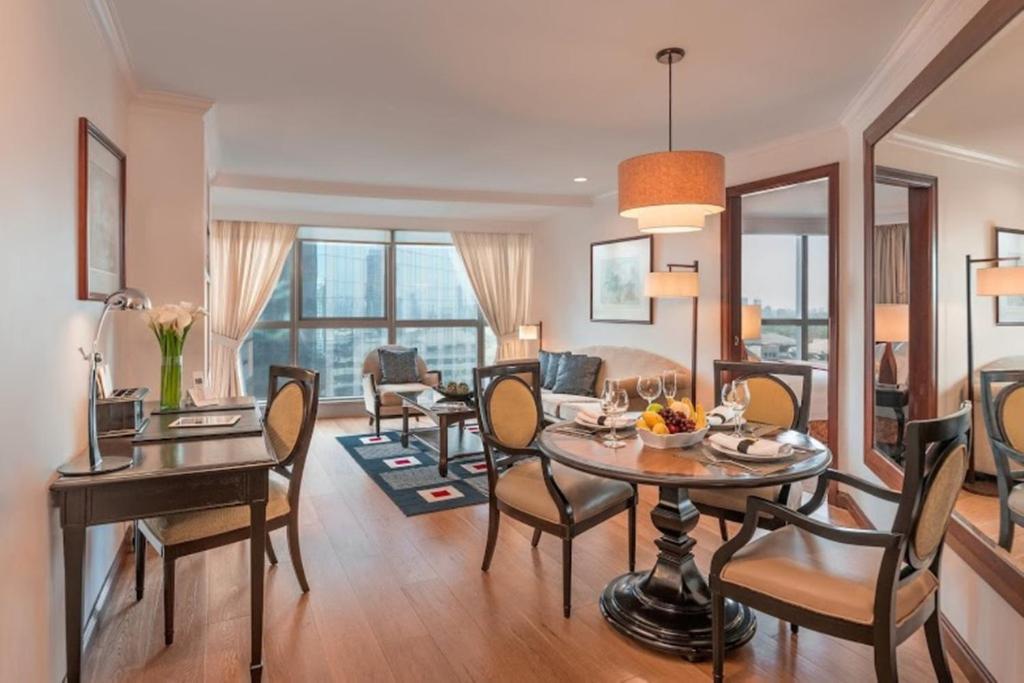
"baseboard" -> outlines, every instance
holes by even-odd
[[[864,529],[875,529],[873,524],[856,501],[855,498],[845,491],[839,489],[835,496],[835,504],[840,507],[848,511],[853,518],[858,527]]]
[[[100,616],[108,600],[113,586],[116,582],[122,563],[122,555],[131,550],[133,525],[129,523],[115,553],[114,557],[95,600],[89,611],[88,616],[83,626],[82,641],[82,652],[84,653],[89,645],[99,623]]]

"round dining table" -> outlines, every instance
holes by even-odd
[[[618,631],[650,647],[695,661],[710,658],[712,645],[711,596],[707,581],[696,565],[693,552],[696,541],[690,534],[699,521],[699,513],[687,493],[692,489],[739,489],[789,484],[817,476],[828,467],[833,456],[821,442],[799,432],[785,431],[770,438],[799,448],[789,459],[773,463],[736,464],[711,450],[706,441],[686,449],[657,449],[645,445],[636,435],[626,438],[624,447],[613,449],[605,447],[600,439],[562,431],[556,423],[543,431],[538,440],[539,449],[553,461],[592,474],[642,485],[658,486],[659,502],[651,511],[651,520],[661,535],[655,542],[659,554],[653,569],[621,575],[608,584],[599,601],[604,618]],[[757,621],[749,608],[732,600],[725,600],[725,641],[727,650],[741,646],[754,636]]]

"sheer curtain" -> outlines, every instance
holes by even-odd
[[[235,221],[213,221],[210,234],[210,328],[211,334],[210,385],[213,395],[220,397],[239,396],[245,393],[240,364],[239,349],[269,300],[297,233],[297,225]]]
[[[518,326],[527,323],[531,296],[532,236],[527,234],[469,233],[454,232],[451,237],[464,264],[479,305],[486,320],[499,342],[497,360],[521,358],[526,355],[525,343],[518,340]]]
[[[874,268],[875,276],[875,302],[880,303],[909,303],[908,269],[909,265],[909,224],[904,223],[875,226],[875,244],[874,248],[875,258]]]

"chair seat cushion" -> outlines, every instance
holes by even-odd
[[[587,474],[552,462],[552,473],[556,482],[572,506],[575,522],[580,522],[630,498],[633,492],[631,486],[627,483]],[[495,487],[495,495],[499,501],[513,508],[551,522],[560,523],[560,516],[555,503],[545,485],[539,459],[532,459],[516,464],[501,475]]]
[[[239,505],[145,519],[141,521],[163,545],[174,545],[214,536],[227,532],[248,527],[250,523],[250,513],[248,505]],[[278,473],[271,471],[269,477],[268,499],[266,511],[266,517],[268,521],[287,515],[290,509],[287,496],[289,481]]]
[[[397,393],[402,392],[408,392],[423,391],[429,388],[426,384],[418,382],[413,383],[393,384],[381,384],[377,385],[377,391],[380,396],[382,406],[401,406],[401,400]]]
[[[840,543],[823,539],[795,526],[788,526],[767,534],[740,549],[721,570],[722,581],[825,615],[864,625],[872,624],[875,588],[883,554],[882,549]],[[923,570],[897,590],[895,614],[898,624],[906,619],[937,589],[938,581],[929,571]]]
[[[736,489],[690,489],[691,500],[695,503],[726,510],[744,513],[746,510],[748,498],[752,496],[763,498],[777,503],[782,487],[780,486]],[[790,485],[788,499],[782,503],[792,509],[798,508],[801,498],[801,488],[799,483]]]
[[[1018,484],[1012,488],[1008,497],[1008,505],[1009,509],[1019,515],[1024,515],[1024,483]]]

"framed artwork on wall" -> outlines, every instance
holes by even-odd
[[[653,237],[648,235],[591,243],[590,276],[590,321],[602,322],[651,324],[653,320],[653,299],[644,296],[645,277],[653,270]]]
[[[1024,230],[995,227],[996,257],[1019,257],[1019,262],[1008,262],[1007,265],[1014,266],[1024,265]],[[1024,296],[998,296],[996,300],[996,325],[1024,325]]]
[[[125,219],[126,159],[124,153],[88,119],[82,116],[79,120],[78,189],[78,299],[103,301],[110,294],[125,287]]]

